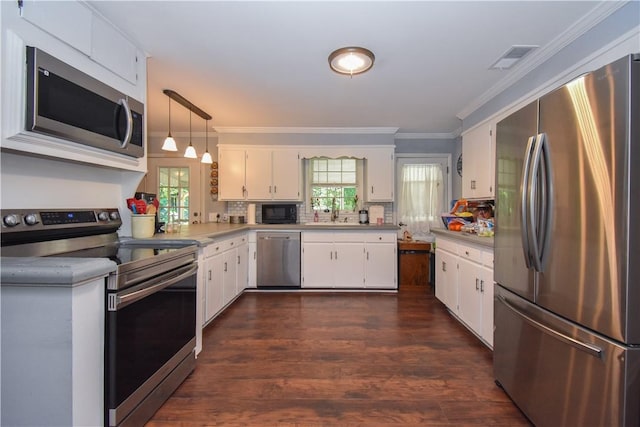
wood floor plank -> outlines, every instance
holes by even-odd
[[[148,427],[207,426],[390,426],[430,426],[493,425],[526,426],[531,425],[493,380],[491,351],[456,320],[433,295],[428,285],[404,287],[397,293],[353,293],[249,292],[244,294],[206,328],[203,334],[203,351],[198,357],[196,369],[148,423]]]

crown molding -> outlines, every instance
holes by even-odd
[[[456,115],[459,119],[463,120],[483,105],[552,57],[565,47],[587,32],[596,25],[629,2],[630,1],[608,1],[600,3],[590,12],[575,23],[545,46],[534,51],[526,57],[518,64],[502,79],[488,90],[471,102],[462,110]],[[497,70],[494,72],[501,72]]]
[[[396,133],[393,139],[400,140],[413,140],[418,139],[422,140],[427,139],[454,139],[458,137],[461,133],[461,127],[451,132],[445,133]]]
[[[393,127],[232,127],[216,126],[215,130],[218,134],[231,133],[249,133],[278,134],[391,134],[395,135],[399,128]]]

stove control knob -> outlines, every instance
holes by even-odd
[[[112,211],[109,215],[109,217],[113,220],[118,220],[119,218],[119,213],[116,211]]]
[[[103,211],[98,214],[98,219],[101,221],[107,221],[109,220],[109,216],[107,212]]]
[[[19,217],[15,214],[8,214],[10,215],[6,215],[3,219],[3,223],[8,227],[13,227],[19,224]]]
[[[34,214],[33,213],[25,215],[24,220],[25,223],[30,226],[35,225],[39,223],[37,216]]]

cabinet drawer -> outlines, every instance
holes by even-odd
[[[436,250],[445,250],[452,253],[457,254],[458,254],[458,245],[452,241],[438,238],[437,240],[436,238]]]
[[[482,264],[492,269],[493,269],[494,263],[494,255],[493,251],[482,251]]]
[[[218,254],[224,251],[223,247],[222,242],[214,242],[204,248],[204,254],[205,258],[209,258]]]
[[[319,243],[333,242],[333,237],[334,239],[333,233],[329,232],[302,232],[302,238],[303,242],[321,242]]]
[[[397,233],[364,233],[364,241],[367,243],[395,243],[397,240]]]
[[[365,237],[362,233],[346,232],[338,232],[333,234],[333,242],[363,242]]]
[[[458,249],[458,255],[463,259],[467,259],[476,263],[481,264],[482,262],[482,252],[480,249],[472,247],[460,245]]]

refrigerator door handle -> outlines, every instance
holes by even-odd
[[[549,224],[551,212],[552,193],[550,173],[549,154],[547,139],[546,134],[542,133],[536,136],[535,146],[533,150],[529,176],[527,213],[529,222],[528,231],[530,250],[533,267],[537,272],[542,272],[547,253]]]
[[[504,296],[500,295],[497,298],[501,303],[515,314],[520,317],[532,326],[540,330],[550,336],[592,356],[601,359],[602,357],[602,349],[589,343],[585,343],[553,329],[530,317],[511,304]]]
[[[531,269],[531,247],[530,242],[531,236],[530,231],[529,208],[528,203],[529,201],[527,196],[530,192],[530,183],[532,154],[536,141],[536,136],[530,136],[528,141],[524,158],[524,165],[521,178],[520,189],[521,198],[520,203],[521,225],[521,238],[526,267]]]

